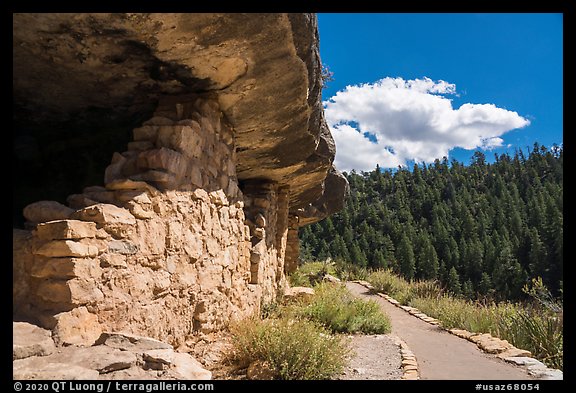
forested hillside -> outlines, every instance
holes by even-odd
[[[561,295],[563,275],[563,148],[555,145],[550,149],[536,144],[527,156],[520,150],[512,157],[507,154],[495,156],[495,163],[487,163],[483,152],[475,152],[468,166],[457,161],[437,160],[431,165],[414,165],[412,169],[400,168],[394,171],[377,168],[371,172],[345,174],[349,181],[351,192],[342,211],[316,224],[304,227],[300,231],[302,258],[306,260],[330,258],[368,268],[390,268],[408,279],[436,279],[453,292],[471,298],[488,295],[496,299],[517,299],[523,297],[522,286],[532,278],[540,276],[554,295]]]

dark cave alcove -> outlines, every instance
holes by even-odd
[[[152,107],[149,113],[142,113],[135,117],[119,120],[103,110],[94,110],[80,118],[63,122],[53,122],[40,124],[25,120],[20,115],[13,125],[13,228],[22,228],[25,220],[22,213],[24,207],[31,203],[41,200],[54,200],[66,205],[66,199],[69,195],[82,192],[83,187],[103,184],[105,168],[109,165],[113,153],[125,151],[126,147],[132,136],[132,130],[152,115]],[[15,108],[15,114],[21,112]]]

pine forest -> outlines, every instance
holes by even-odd
[[[350,194],[342,211],[315,224],[300,229],[302,261],[331,259],[337,262],[371,270],[387,268],[409,280],[436,280],[452,293],[469,299],[518,300],[525,296],[521,288],[533,278],[540,277],[554,296],[561,296],[563,275],[563,147],[555,145],[550,148],[536,144],[526,153],[518,149],[512,157],[508,154],[494,155],[494,163],[488,163],[485,154],[476,150],[467,166],[455,160],[437,160],[431,164],[414,164],[412,168],[382,169],[377,166],[372,172],[345,173],[350,185]]]

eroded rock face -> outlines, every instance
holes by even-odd
[[[312,14],[84,14],[13,14],[14,117],[17,128],[28,129],[34,125],[50,125],[51,132],[57,137],[58,125],[66,124],[67,129],[84,129],[97,122],[134,124],[134,119],[149,119],[157,106],[159,98],[209,92],[214,96],[234,131],[237,153],[237,172],[239,180],[260,178],[290,186],[290,210],[305,208],[323,195],[342,201],[342,188],[329,189],[323,184],[335,154],[334,142],[324,120],[321,102],[321,67],[316,17]],[[181,127],[180,144],[191,144],[188,136],[197,126],[191,124]],[[148,163],[152,167],[169,161],[171,165],[180,166],[178,156],[170,155]],[[145,137],[131,145],[134,150],[147,146]],[[155,179],[162,175],[152,173],[144,180]],[[27,139],[28,135],[16,135],[16,139]],[[174,181],[164,176],[164,182]]]
[[[321,196],[312,203],[303,208],[295,209],[294,214],[298,216],[298,225],[302,226],[310,224],[327,217],[341,210],[344,206],[344,198],[349,192],[349,185],[347,180],[333,165],[328,172],[324,183],[324,187]]]

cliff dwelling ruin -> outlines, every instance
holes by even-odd
[[[223,329],[230,321],[250,315],[287,288],[286,275],[298,265],[298,228],[317,221],[342,208],[347,182],[332,165],[336,148],[323,116],[321,65],[316,16],[307,14],[13,14],[14,201],[13,206],[13,320],[30,322],[49,330],[58,344],[92,345],[104,332],[128,332],[165,341],[176,347],[190,334]]]

